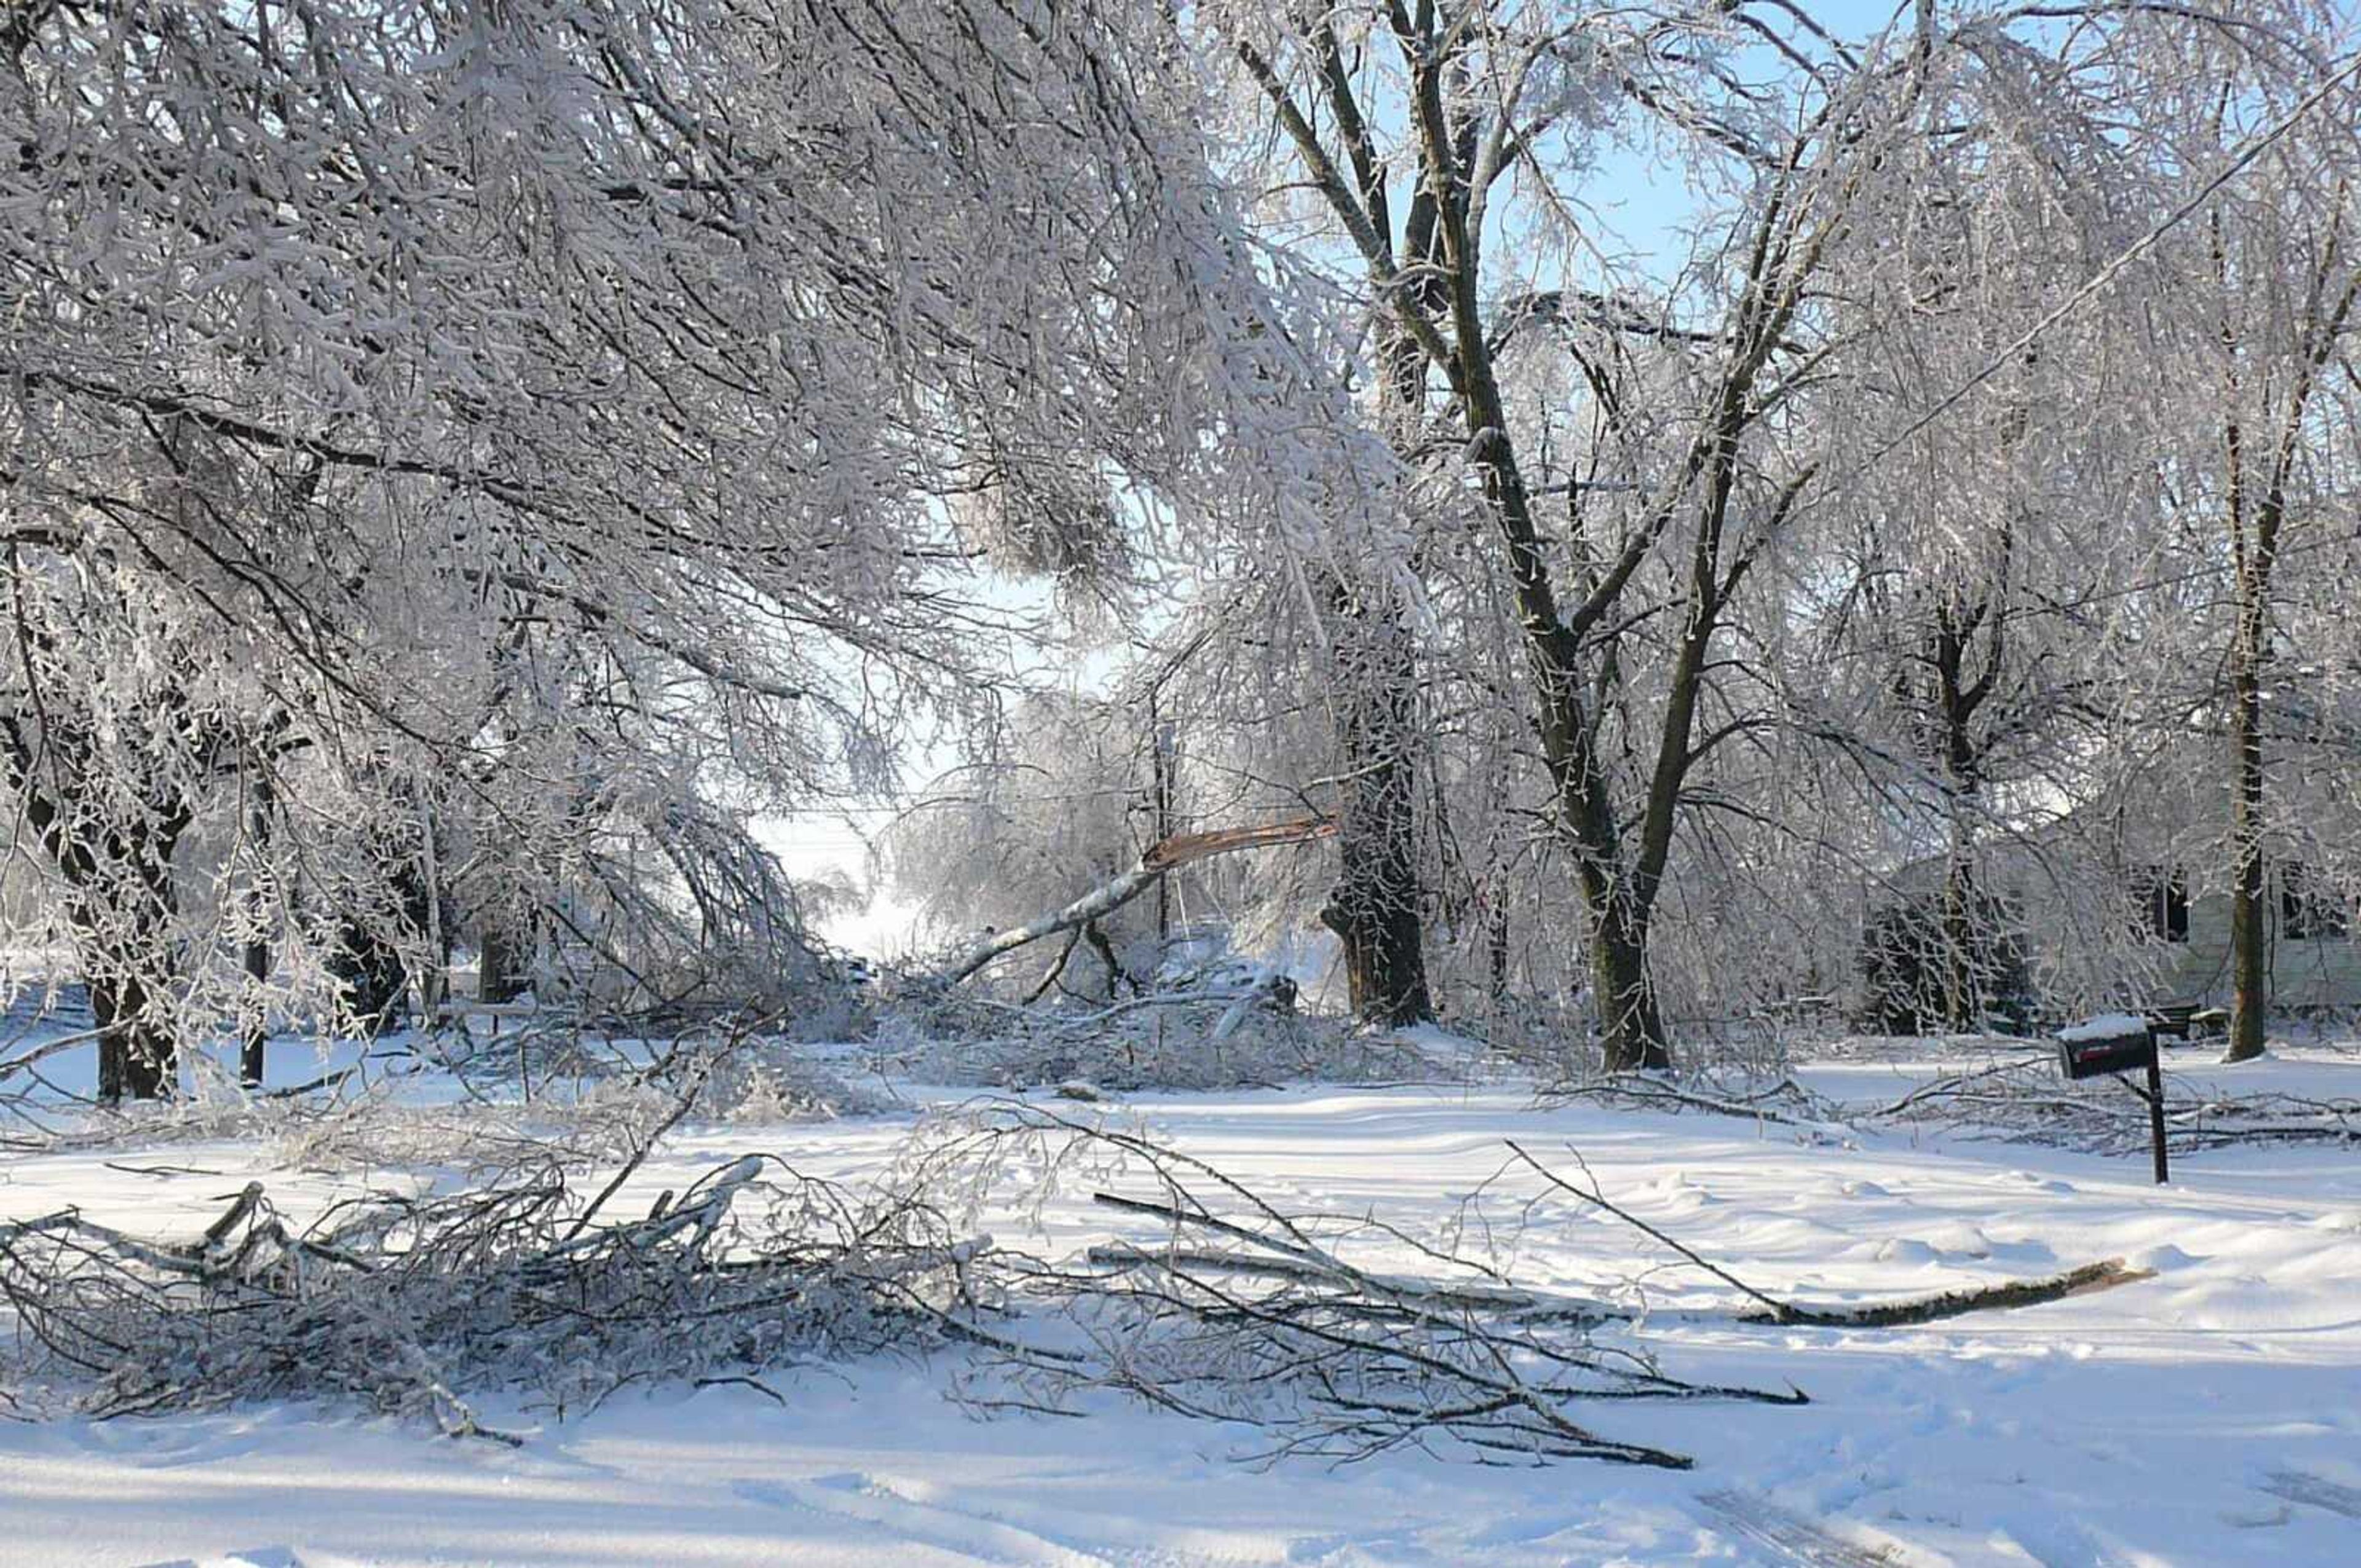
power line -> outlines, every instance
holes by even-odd
[[[1823,497],[1839,492],[1861,479],[1905,443],[1936,422],[2009,364],[2202,206],[2361,69],[2361,51],[2356,51],[2273,125],[2257,135],[2198,191],[1994,356],[1984,366],[1855,467],[1834,480],[1822,490]]]

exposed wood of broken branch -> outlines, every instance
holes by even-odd
[[[1307,843],[1334,836],[1337,829],[1335,818],[1321,817],[1291,819],[1270,824],[1175,835],[1149,847],[1142,858],[1142,868],[1167,871],[1209,857],[1242,850]]]

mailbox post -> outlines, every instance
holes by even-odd
[[[2069,1080],[2145,1069],[2147,1089],[2125,1081],[2147,1102],[2151,1127],[2154,1180],[2163,1185],[2169,1179],[2160,1064],[2155,1032],[2147,1020],[2124,1014],[2097,1017],[2060,1031],[2057,1034],[2062,1072]]]

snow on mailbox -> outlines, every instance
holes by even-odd
[[[2098,1016],[2059,1031],[2057,1036],[2064,1076],[2070,1080],[2103,1075],[2144,1070],[2158,1065],[2158,1047],[2153,1030],[2144,1018],[2118,1014]]]
[[[2159,1055],[2154,1029],[2147,1018],[2119,1014],[2100,1015],[2057,1032],[2062,1073],[2070,1080],[2145,1070],[2147,1089],[2125,1081],[2147,1102],[2151,1130],[2154,1180],[2160,1185],[2168,1180],[2167,1138]]]

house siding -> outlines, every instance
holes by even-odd
[[[2275,898],[2268,907],[2270,932],[2268,964],[2272,1007],[2307,1009],[2361,1008],[2361,947],[2349,935],[2292,939],[2280,935],[2281,921]],[[2176,1000],[2226,1005],[2230,996],[2230,898],[2219,894],[2195,897],[2191,900],[2188,943],[2175,945],[2180,950],[2167,973]]]

